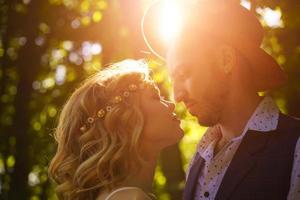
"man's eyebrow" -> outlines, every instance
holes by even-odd
[[[172,76],[170,77],[175,77],[179,75],[177,74],[182,74],[186,72],[186,69],[184,64],[177,64],[179,65],[174,65],[174,68],[177,70],[175,71],[170,74]]]
[[[174,77],[178,76],[183,75],[186,73],[187,73],[187,69],[185,64],[178,64],[180,65],[176,65],[176,69],[178,69],[172,73],[171,76]]]

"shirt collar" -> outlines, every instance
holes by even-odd
[[[277,127],[279,116],[279,110],[274,101],[271,97],[267,96],[262,99],[262,100],[259,104],[250,118],[247,123],[241,135],[232,139],[232,141],[234,141],[242,139],[248,130],[251,130],[263,132],[268,132],[276,129]],[[200,142],[198,145],[197,149],[200,154],[203,154],[204,152],[209,146],[212,142],[218,140],[221,136],[221,132],[219,126],[215,126],[207,129],[206,133],[205,133]]]
[[[276,129],[277,127],[279,116],[279,110],[274,101],[271,97],[267,96],[262,100],[256,109],[252,116],[248,122],[247,127],[248,125],[248,129],[262,132],[266,132],[271,131]]]

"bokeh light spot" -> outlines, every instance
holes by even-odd
[[[268,8],[257,8],[257,14],[258,12],[261,16],[263,21],[263,23],[272,28],[280,28],[284,27],[284,26],[283,22],[281,18],[282,17],[282,13],[280,8],[276,8],[274,11],[273,9],[266,7]]]
[[[94,11],[92,18],[94,22],[98,22],[101,21],[102,17],[102,13],[98,11],[96,11],[95,13]]]

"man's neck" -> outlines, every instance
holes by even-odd
[[[243,94],[235,95],[231,95],[228,100],[227,105],[224,109],[222,115],[222,117],[219,123],[221,129],[222,135],[222,140],[229,141],[233,138],[241,135],[247,123],[262,99],[263,98],[254,93],[245,93]]]

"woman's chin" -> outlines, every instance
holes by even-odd
[[[169,143],[168,147],[169,146],[176,144],[180,142],[184,135],[184,131],[179,127],[178,130],[174,130],[172,133],[172,138],[169,139]]]
[[[180,128],[180,130],[178,134],[179,136],[178,142],[182,139],[184,135],[184,131]]]

